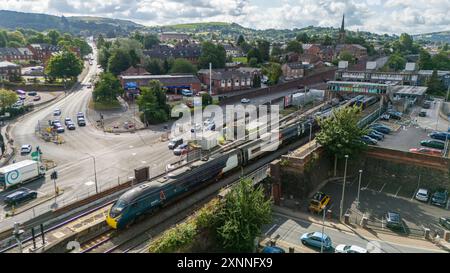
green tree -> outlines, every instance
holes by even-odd
[[[6,47],[8,43],[8,37],[6,31],[2,30],[0,30],[0,47]]]
[[[185,59],[179,58],[177,60],[176,58],[170,70],[170,73],[184,73],[195,74],[197,71],[197,69],[192,63]]]
[[[265,40],[259,40],[257,43],[257,48],[261,55],[261,62],[264,62],[269,60],[270,56],[270,42],[269,42]]]
[[[100,79],[96,84],[93,93],[93,98],[95,102],[110,103],[116,101],[118,96],[123,92],[120,82],[112,73],[105,72],[100,75]]]
[[[297,41],[303,43],[309,43],[310,41],[310,40],[307,33],[301,33],[297,35],[296,38]]]
[[[47,33],[47,37],[49,38],[51,44],[53,45],[57,45],[58,43],[58,41],[61,35],[60,34],[57,30],[51,30]]]
[[[324,36],[323,39],[322,44],[327,46],[332,45],[333,41],[331,37],[328,34]]]
[[[413,49],[413,37],[406,33],[402,33],[400,36],[399,41],[402,48],[406,51],[412,51]]]
[[[101,48],[104,46],[105,46],[105,40],[102,34],[98,34],[100,35],[97,37],[96,43],[96,47],[100,49]]]
[[[123,49],[119,48],[118,49],[114,49],[108,61],[108,71],[112,73],[117,76],[118,75],[122,72],[129,68],[132,65],[132,61],[129,52]]]
[[[244,54],[247,54],[252,47],[250,44],[244,41],[240,46]]]
[[[260,88],[261,86],[261,77],[259,75],[255,75],[253,78],[252,85],[253,88]]]
[[[427,92],[431,94],[440,95],[445,94],[445,86],[438,76],[437,70],[434,70],[430,78],[428,79],[427,84],[428,89]]]
[[[339,55],[339,60],[344,61],[348,61],[350,63],[355,63],[356,61],[352,54],[350,52],[343,50]]]
[[[406,60],[400,53],[393,53],[389,58],[387,63],[388,67],[396,71],[398,71],[404,69],[407,61]]]
[[[319,125],[321,129],[317,134],[316,137],[317,142],[323,146],[331,154],[336,156],[336,158],[341,158],[345,155],[354,155],[363,150],[367,146],[361,141],[361,137],[367,133],[367,129],[358,126],[359,116],[362,108],[355,106],[335,110],[330,118],[318,120]]]
[[[203,93],[201,97],[202,99],[202,106],[205,107],[212,104],[213,103],[213,99],[212,96],[207,93]]]
[[[11,45],[17,45],[24,46],[26,42],[25,36],[19,31],[15,31],[13,32],[9,32],[7,33],[8,39],[8,46],[11,47],[13,46]]]
[[[149,34],[151,35],[146,35],[144,36],[143,45],[145,49],[150,49],[156,45],[159,45],[160,42],[157,36],[153,34]]]
[[[263,61],[262,55],[258,48],[252,48],[248,51],[247,56],[247,60],[249,64],[250,62],[250,60],[254,58],[255,59],[257,60],[257,63],[262,63]]]
[[[267,76],[268,78],[268,83],[269,85],[273,85],[277,84],[282,73],[281,65],[277,63],[269,63],[269,64],[264,66],[262,70],[263,74]]]
[[[433,69],[440,70],[450,70],[450,60],[449,55],[443,52],[441,52],[432,57],[432,59]]]
[[[288,42],[286,49],[287,52],[292,52],[299,53],[299,54],[303,53],[303,51],[302,44],[299,42],[295,40],[293,40]]]
[[[110,51],[105,47],[103,45],[98,51],[98,62],[105,71],[108,69],[108,65],[109,59],[111,55]]]
[[[226,59],[226,52],[223,46],[221,45],[214,45],[213,43],[209,42],[204,42],[202,46],[202,51],[201,55],[199,59],[199,66],[202,68],[209,68],[209,63],[212,63],[212,68],[223,68],[225,67]]]
[[[240,46],[244,43],[245,43],[245,39],[243,35],[241,34],[240,34],[237,40],[237,45]]]
[[[46,73],[49,77],[54,78],[60,78],[64,79],[64,81],[68,78],[74,78],[78,76],[82,72],[83,66],[83,62],[72,52],[68,50],[65,50],[61,53],[51,57],[46,68]]]
[[[164,64],[162,60],[158,59],[152,59],[148,57],[144,58],[144,66],[146,70],[150,73],[154,75],[161,75],[167,73],[164,68]]]
[[[280,45],[276,44],[274,44],[273,46],[272,44],[271,56],[276,57],[280,56],[283,53],[281,48]]]
[[[18,99],[18,98],[17,94],[13,91],[4,89],[0,89],[0,107],[1,109],[10,108]]]
[[[433,63],[431,59],[431,55],[425,50],[422,49],[420,52],[418,64],[420,69],[425,70],[429,70],[433,69]]]
[[[258,59],[254,57],[253,57],[249,59],[248,62],[248,66],[251,67],[258,67]]]
[[[160,81],[151,81],[149,87],[141,87],[141,93],[137,100],[137,103],[139,107],[139,111],[143,112],[144,121],[151,124],[155,124],[167,121],[169,118],[169,107],[166,102],[166,98],[165,93],[162,89]]]
[[[235,252],[251,252],[254,250],[256,237],[260,235],[262,226],[271,222],[271,200],[266,200],[262,186],[254,187],[251,179],[242,179],[226,196],[221,208],[217,211],[217,236],[222,248],[228,251]]]

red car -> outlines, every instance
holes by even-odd
[[[440,156],[442,155],[442,151],[436,149],[426,148],[413,148],[409,150],[409,151],[413,153],[418,153],[425,154],[433,156]]]

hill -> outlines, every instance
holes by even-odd
[[[441,32],[437,32],[424,34],[414,35],[414,39],[419,40],[429,41],[437,43],[450,43],[450,31],[445,31]]]
[[[55,29],[61,32],[68,32],[73,34],[94,35],[100,33],[115,35],[125,35],[131,31],[144,28],[142,26],[131,21],[94,17],[60,17],[51,15],[34,13],[15,12],[15,11],[0,10],[0,28],[13,29],[19,28],[32,29],[39,31],[45,31],[51,29]]]

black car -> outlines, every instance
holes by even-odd
[[[170,140],[169,145],[168,143],[168,148],[172,150],[176,148],[183,143],[183,139],[181,138],[178,138]]]
[[[66,125],[68,130],[75,130],[76,129],[75,125],[71,120],[69,123],[68,121]]]
[[[399,214],[395,212],[387,212],[385,215],[386,222],[386,226],[389,228],[396,229],[402,229],[403,227],[402,219],[401,218],[400,214]]]
[[[79,117],[77,120],[78,125],[81,126],[86,126],[86,123],[84,118]]]
[[[432,195],[431,200],[431,204],[434,205],[442,207],[446,207],[448,199],[448,192],[443,190],[439,191],[437,191]]]
[[[24,188],[22,188],[10,194],[5,197],[4,202],[8,205],[16,205],[23,202],[37,198],[37,192]]]

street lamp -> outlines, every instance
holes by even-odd
[[[340,205],[340,218],[338,219],[342,220],[343,210],[344,204],[345,188],[346,182],[347,164],[349,155],[345,155],[345,162],[344,177],[342,191],[342,195]]]
[[[89,156],[93,159],[94,167],[94,172],[95,184],[96,192],[98,195],[98,184],[97,180],[96,167],[96,163],[95,156],[92,155],[88,153],[84,153]]]
[[[360,170],[359,171],[359,181],[358,186],[357,201],[357,208],[359,208],[360,200],[359,202],[361,184],[362,172],[364,171]]]
[[[325,208],[323,210],[322,226],[322,234],[321,249],[321,253],[323,253],[323,248],[324,240],[323,242],[324,230],[325,215],[326,209],[327,211],[326,205]]]

